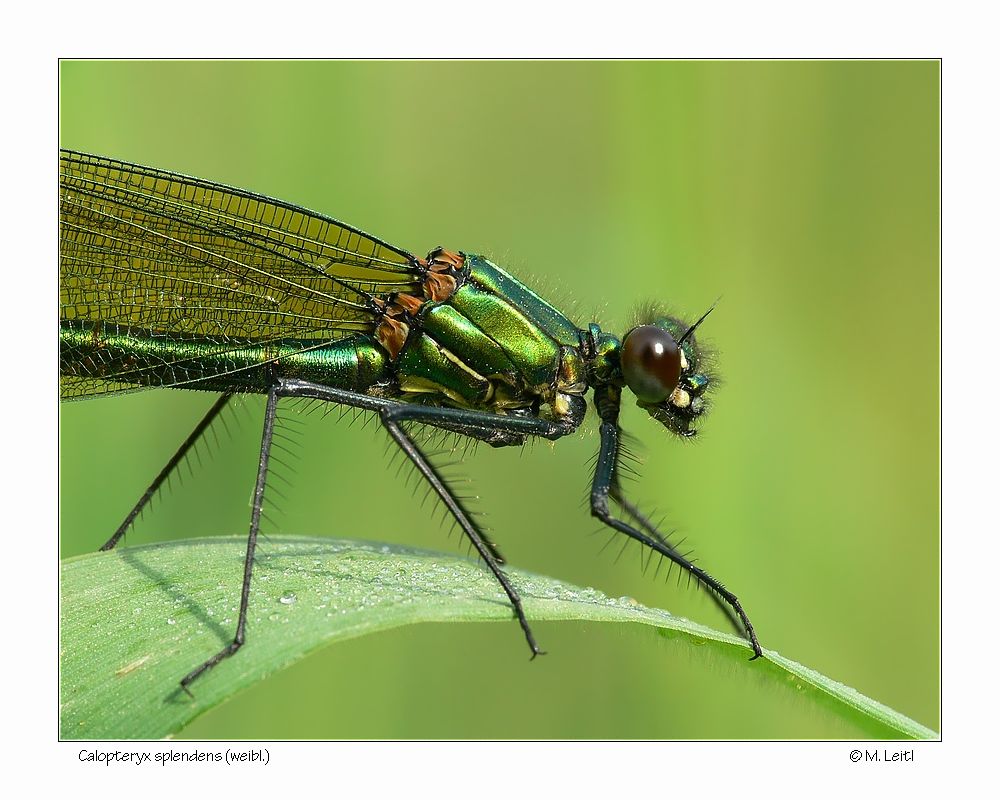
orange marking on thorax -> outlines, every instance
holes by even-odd
[[[376,304],[382,312],[382,318],[375,330],[376,339],[395,361],[405,344],[410,328],[406,320],[417,315],[427,301],[440,302],[449,299],[457,288],[457,281],[452,273],[461,270],[465,258],[458,252],[437,248],[430,253],[426,260],[417,258],[417,263],[426,269],[422,285],[423,297],[399,292],[388,302],[376,299]]]
[[[401,293],[396,295],[394,304],[413,317],[419,312],[425,301],[423,298],[408,294]]]

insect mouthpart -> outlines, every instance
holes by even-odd
[[[704,396],[710,385],[709,377],[697,373],[681,378],[680,382],[667,399],[657,405],[637,400],[637,404],[673,432],[683,437],[691,437],[697,434],[692,425],[707,409],[708,405]]]

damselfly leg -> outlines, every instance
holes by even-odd
[[[251,521],[245,558],[240,607],[236,632],[232,642],[209,659],[186,675],[180,682],[182,689],[190,695],[189,685],[198,677],[224,659],[237,652],[244,642],[245,638],[250,589],[259,527],[275,425],[278,396],[277,387],[268,392],[264,421],[258,472],[253,498]]]
[[[617,473],[621,434],[621,430],[618,424],[619,396],[613,392],[605,390],[597,393],[595,400],[601,418],[600,435],[601,441],[590,498],[591,514],[606,525],[636,540],[666,557],[688,572],[714,596],[722,599],[732,610],[740,620],[754,652],[751,660],[761,657],[762,651],[752,625],[736,596],[720,582],[681,554],[664,540],[635,508],[625,501],[623,505],[628,513],[639,521],[642,528],[644,520],[653,530],[641,531],[612,515],[609,506],[609,497],[621,503],[624,499],[617,481]]]
[[[687,556],[679,552],[676,546],[672,544],[653,522],[634,504],[626,498],[620,484],[617,480],[613,480],[609,492],[610,498],[634,520],[639,528],[656,541],[676,555],[680,562],[670,556],[672,563],[680,563],[687,560]],[[728,618],[735,631],[740,634],[743,630],[743,622],[732,606],[725,599],[703,584],[709,596],[722,613]]]
[[[182,462],[189,451],[205,433],[218,415],[225,407],[232,397],[232,393],[223,393],[215,402],[193,431],[185,440],[149,486],[112,536],[99,550],[104,551],[111,550],[116,546],[162,485]]]

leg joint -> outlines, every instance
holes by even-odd
[[[590,505],[591,515],[600,519],[605,522],[609,522],[610,515],[608,499],[609,495],[607,488],[603,486],[593,485],[590,495]]]

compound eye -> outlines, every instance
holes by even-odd
[[[621,358],[622,370],[626,384],[641,401],[650,404],[659,404],[666,400],[678,385],[681,373],[681,351],[671,334],[662,328],[654,325],[646,325],[635,328],[626,335],[623,345]]]

